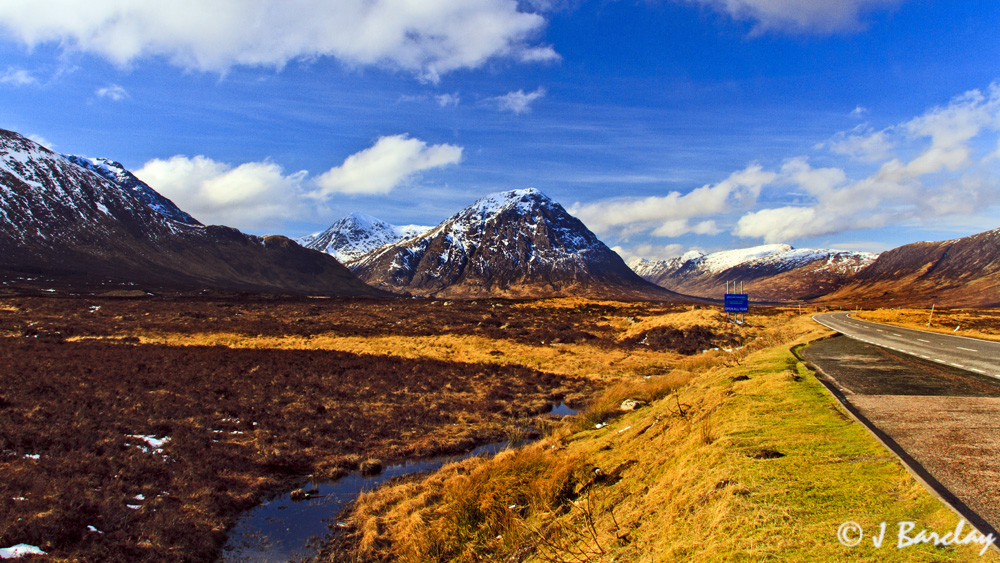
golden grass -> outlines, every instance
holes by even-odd
[[[558,344],[535,346],[509,341],[499,342],[493,339],[470,335],[393,336],[349,337],[333,335],[264,337],[250,337],[234,333],[146,333],[137,336],[143,344],[159,344],[175,346],[223,346],[231,348],[280,349],[289,350],[330,350],[414,359],[433,359],[471,363],[483,363],[501,365],[519,365],[555,374],[583,376],[597,380],[608,380],[630,375],[645,374],[650,370],[669,370],[675,363],[684,361],[682,355],[644,350],[611,349],[583,344]],[[72,337],[70,341],[90,340],[94,337]]]
[[[940,548],[925,545],[896,549],[895,523],[912,520],[919,527],[942,533],[953,530],[959,518],[924,490],[866,430],[836,409],[824,388],[789,351],[790,346],[826,333],[805,317],[785,320],[776,331],[741,358],[738,365],[709,367],[696,374],[677,371],[655,383],[645,380],[611,387],[593,408],[609,413],[622,396],[647,396],[653,401],[649,407],[612,418],[600,429],[577,421],[575,432],[568,426],[532,446],[484,460],[474,459],[451,465],[425,480],[387,487],[361,497],[350,517],[347,542],[361,549],[348,557],[363,561],[640,561],[997,561],[995,552],[979,558],[979,546]],[[878,550],[868,541],[852,549],[837,542],[838,526],[849,519],[872,531],[884,520],[888,525],[886,544]],[[342,552],[327,550],[320,560],[347,561]]]

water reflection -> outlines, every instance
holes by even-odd
[[[445,464],[479,455],[492,455],[508,447],[509,443],[495,443],[481,446],[465,454],[412,461],[386,467],[380,475],[362,477],[358,471],[336,481],[312,486],[318,489],[318,497],[302,501],[292,501],[288,493],[263,503],[242,516],[230,533],[221,561],[227,563],[243,562],[252,563],[286,562],[291,559],[314,555],[315,551],[308,546],[309,539],[322,537],[328,532],[331,521],[363,491],[369,491],[395,477],[412,473],[436,470]]]

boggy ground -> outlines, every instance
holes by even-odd
[[[415,300],[370,301],[317,299],[154,297],[132,299],[52,296],[0,298],[0,506],[0,547],[24,543],[40,546],[52,561],[206,561],[214,558],[236,516],[268,495],[312,476],[331,479],[373,457],[385,461],[457,451],[513,434],[554,401],[582,402],[596,387],[678,368],[691,369],[726,352],[700,352],[752,340],[755,328],[724,327],[717,311],[667,304],[611,303],[576,300],[448,302]]]

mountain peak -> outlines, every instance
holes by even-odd
[[[525,188],[490,194],[481,198],[464,210],[463,214],[473,211],[485,215],[492,215],[511,208],[517,208],[526,213],[539,206],[556,203],[540,191],[534,188]]]
[[[431,228],[417,225],[395,226],[373,216],[359,212],[353,212],[333,223],[326,231],[295,239],[302,246],[332,255],[343,263],[352,261],[384,245],[422,234]]]
[[[504,297],[532,297],[562,295],[580,291],[594,295],[665,298],[676,297],[645,282],[627,267],[622,260],[564,208],[533,187],[496,193],[481,198],[423,235],[385,246],[351,263],[350,267],[364,280],[379,287],[426,296],[449,297],[493,296]]]

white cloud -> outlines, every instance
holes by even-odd
[[[357,194],[387,194],[419,172],[461,162],[463,147],[446,144],[430,145],[418,139],[410,138],[406,134],[382,137],[371,147],[348,157],[342,165],[331,169],[315,179],[320,191],[311,194],[317,198],[328,197],[334,193]]]
[[[620,246],[611,247],[612,250],[618,254],[626,261],[635,258],[644,258],[648,260],[664,260],[679,256],[685,252],[685,246],[678,244],[659,245],[641,244],[636,246],[627,248]]]
[[[111,85],[95,90],[95,95],[99,97],[109,99],[116,102],[124,100],[130,97],[129,93],[122,87],[116,84],[111,84]]]
[[[457,69],[475,68],[498,56],[523,61],[550,61],[560,58],[551,47],[533,42],[547,23],[541,14],[521,11],[516,0],[439,0],[420,2],[409,0],[236,0],[149,2],[130,0],[52,0],[43,3],[27,0],[6,0],[0,4],[0,31],[30,47],[53,42],[65,50],[92,53],[123,66],[143,57],[160,56],[185,69],[222,72],[235,65],[281,67],[292,60],[332,56],[349,65],[381,65],[413,72],[433,82],[441,75]]]
[[[829,147],[832,152],[850,157],[857,160],[871,162],[881,161],[891,158],[894,145],[890,138],[890,130],[874,130],[867,124],[863,124],[848,132],[839,132],[829,143]]]
[[[754,33],[776,32],[829,34],[856,31],[863,27],[862,19],[868,13],[879,9],[890,8],[902,3],[904,0],[684,0],[685,2],[706,5],[739,20],[747,20],[755,22]]]
[[[457,92],[452,94],[447,93],[435,96],[435,100],[439,106],[444,107],[454,107],[458,106],[460,102],[460,98]]]
[[[546,95],[546,91],[544,87],[540,87],[534,91],[526,94],[522,89],[515,92],[510,92],[506,95],[487,99],[484,101],[497,103],[498,108],[502,111],[508,111],[519,115],[531,111],[531,104]]]
[[[6,71],[2,74],[0,74],[0,84],[3,84],[18,87],[38,84],[38,81],[31,72],[20,68],[8,67]]]
[[[700,222],[692,226],[687,219],[678,219],[665,221],[661,226],[651,232],[651,235],[665,237],[678,237],[689,233],[707,235],[713,235],[722,232],[714,220],[708,220]]]
[[[857,118],[861,118],[869,112],[868,108],[858,105],[855,109],[851,111],[850,116]]]
[[[764,171],[759,164],[752,164],[745,169],[734,173],[718,184],[702,186],[686,194],[674,191],[665,196],[653,196],[639,199],[609,200],[586,204],[576,203],[570,207],[570,212],[579,218],[591,229],[598,233],[626,233],[657,229],[660,236],[677,236],[689,232],[700,232],[707,235],[718,231],[714,221],[704,221],[693,228],[687,225],[687,219],[709,216],[727,212],[737,205],[744,206],[753,204],[764,186],[777,179],[777,173]]]
[[[55,150],[53,149],[57,146],[43,137],[39,135],[32,134],[27,136],[27,138],[36,143],[42,146],[51,150]]]
[[[175,156],[167,160],[157,159],[147,162],[135,175],[201,221],[210,224],[223,224],[246,229],[275,228],[280,226],[284,220],[298,217],[306,208],[303,202],[305,170],[286,176],[280,166],[268,161],[247,163],[235,166],[213,160],[204,156],[189,157]]]
[[[767,242],[788,242],[795,239],[898,224],[907,221],[922,223],[939,222],[942,217],[975,213],[1000,203],[1000,177],[991,165],[992,155],[976,158],[977,149],[995,146],[996,139],[984,138],[984,133],[1000,131],[1000,85],[994,84],[986,93],[975,90],[954,98],[947,106],[933,109],[891,129],[906,133],[908,142],[917,147],[909,162],[894,158],[883,161],[875,172],[860,179],[850,179],[844,170],[837,168],[813,169],[804,156],[789,160],[782,168],[779,182],[792,185],[812,196],[814,203],[808,206],[765,209],[746,214],[738,222],[733,234],[745,237],[762,238]]]

